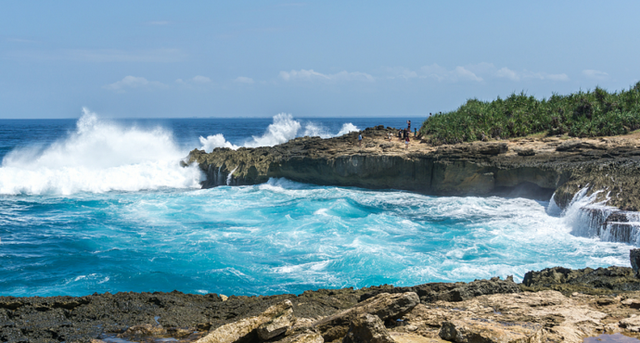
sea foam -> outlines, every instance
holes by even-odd
[[[202,145],[200,149],[210,153],[215,148],[224,148],[237,149],[240,147],[250,147],[272,146],[284,143],[299,136],[317,136],[323,138],[329,138],[346,134],[353,131],[358,131],[358,127],[350,123],[344,123],[342,127],[337,134],[330,133],[328,129],[317,123],[310,121],[305,123],[304,125],[290,114],[281,113],[273,116],[273,121],[262,135],[258,136],[253,136],[240,145],[236,145],[226,140],[224,136],[220,133],[212,135],[206,137],[200,136],[199,140]]]
[[[15,149],[5,156],[0,167],[0,194],[38,194],[49,193],[66,195],[79,192],[135,191],[147,189],[199,187],[202,175],[197,166],[181,167],[180,162],[188,153],[178,148],[170,132],[160,127],[149,129],[134,127],[124,127],[113,122],[101,119],[95,114],[84,108],[82,117],[78,120],[75,131],[71,132],[65,137],[44,148],[34,147],[24,147]]]

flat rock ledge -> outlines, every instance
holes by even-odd
[[[596,200],[623,211],[640,211],[640,133],[622,136],[587,139],[566,139],[562,137],[526,138],[489,142],[479,142],[434,146],[414,137],[407,148],[398,138],[387,139],[398,130],[379,126],[361,131],[364,138],[362,145],[357,143],[358,131],[338,137],[323,139],[319,137],[302,137],[274,147],[240,148],[236,150],[217,148],[210,153],[200,150],[192,150],[184,164],[197,163],[206,175],[203,187],[208,188],[220,185],[249,185],[267,182],[269,178],[285,178],[295,181],[322,185],[351,186],[374,189],[397,189],[435,195],[490,195],[497,194],[523,196],[548,199],[555,192],[555,202],[564,209],[576,193],[585,187],[589,188],[588,195],[596,193]]]
[[[328,139],[317,137],[303,137],[272,147],[228,149],[216,148],[210,153],[200,150],[192,150],[183,165],[197,163],[206,176],[201,187],[208,188],[223,185],[249,185],[267,182],[271,178],[286,178],[294,181],[323,185],[406,190],[430,195],[461,196],[485,196],[492,195],[526,197],[542,200],[553,199],[560,209],[566,209],[578,193],[591,197],[596,206],[584,206],[581,210],[587,215],[590,229],[599,236],[618,242],[633,243],[637,241],[640,225],[640,133],[622,136],[587,139],[566,139],[562,137],[528,138],[489,142],[480,142],[435,146],[414,138],[408,146],[394,137],[388,138],[398,130],[380,126],[363,130],[363,144],[357,144],[358,131]]]
[[[379,286],[366,288],[308,291],[296,296],[289,294],[259,297],[184,294],[179,292],[96,294],[83,297],[0,297],[0,342],[157,342],[164,341],[210,343],[217,342],[278,342],[282,343],[311,342],[581,342],[586,338],[605,333],[620,333],[631,336],[640,335],[640,281],[632,268],[618,267],[574,270],[556,267],[527,273],[523,283],[517,285],[512,278],[481,280],[465,283],[431,283],[410,287]]]

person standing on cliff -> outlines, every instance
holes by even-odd
[[[361,133],[359,133],[358,138],[358,146],[361,146],[362,142],[362,140],[363,138]]]
[[[408,149],[410,140],[409,135],[410,134],[407,134],[405,140],[405,149]]]
[[[407,120],[407,124],[408,126],[407,131],[410,132],[411,130],[411,121],[409,120]]]

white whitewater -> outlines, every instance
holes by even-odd
[[[259,136],[253,136],[241,145],[235,145],[227,141],[223,135],[219,133],[205,137],[200,136],[199,139],[202,145],[200,149],[210,153],[215,148],[224,148],[237,149],[241,146],[251,148],[265,146],[272,146],[284,143],[297,137],[306,136],[317,136],[323,138],[329,138],[343,135],[355,131],[359,131],[358,127],[350,123],[344,123],[338,134],[333,134],[321,125],[313,122],[306,123],[302,131],[303,126],[299,121],[295,120],[291,114],[281,113],[273,116],[273,123],[269,125],[263,135]]]
[[[590,195],[587,195],[589,189],[587,186],[574,195],[573,199],[567,207],[561,214],[564,220],[571,228],[571,233],[576,236],[594,238],[609,242],[619,242],[632,244],[638,246],[640,245],[640,214],[636,212],[631,212],[621,211],[614,207],[605,205],[607,200],[596,202],[596,198],[602,191],[597,191]],[[552,198],[547,211],[550,214],[555,213],[559,210]]]
[[[82,117],[78,120],[75,131],[70,133],[64,138],[44,148],[33,147],[17,148],[5,156],[0,167],[0,194],[43,194],[47,193],[67,195],[79,192],[101,193],[111,191],[135,191],[147,189],[170,188],[197,188],[203,176],[197,166],[181,167],[179,162],[188,153],[178,148],[171,133],[160,127],[153,129],[143,129],[135,127],[123,127],[115,123],[101,119],[95,114],[84,108]]]

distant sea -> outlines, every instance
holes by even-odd
[[[296,118],[285,113],[264,119],[106,119],[87,111],[77,120],[0,120],[0,295],[25,296],[75,295],[125,291],[173,291],[243,295],[300,293],[308,289],[354,287],[388,284],[403,286],[440,281],[470,281],[481,278],[513,275],[520,281],[527,271],[556,266],[579,268],[615,265],[628,266],[629,245],[582,236],[584,221],[576,209],[578,204],[561,213],[552,203],[521,198],[436,197],[395,190],[373,190],[303,184],[284,179],[272,179],[263,185],[199,189],[203,175],[196,166],[182,168],[179,163],[193,148],[202,148],[274,145],[301,136],[329,137],[377,125],[403,128],[409,119],[416,128],[424,118]]]

